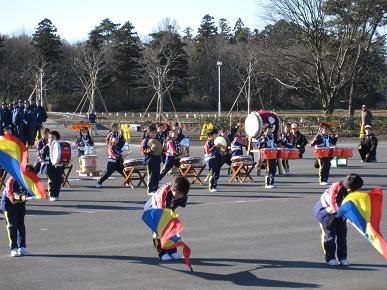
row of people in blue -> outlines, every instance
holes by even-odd
[[[47,119],[47,114],[45,109],[37,103],[36,105],[31,102],[27,100],[23,102],[20,99],[18,102],[14,102],[7,105],[5,102],[2,102],[0,113],[1,133],[5,128],[10,127],[12,131],[13,135],[19,138],[23,143],[33,146],[35,142],[35,139],[39,131],[42,127],[42,125]]]

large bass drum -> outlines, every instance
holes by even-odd
[[[277,115],[273,112],[271,111],[260,110],[251,113],[246,117],[245,122],[245,128],[246,134],[250,137],[254,138],[258,138],[262,133],[262,129],[264,124],[268,124],[272,125],[272,129],[275,136],[278,136],[279,126],[279,119]]]
[[[71,162],[73,158],[73,148],[71,144],[71,143],[64,141],[53,141],[51,145],[50,146],[50,159],[52,164],[54,165],[58,165],[71,163]]]

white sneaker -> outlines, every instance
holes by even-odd
[[[274,188],[274,185],[266,185],[265,187],[266,189],[270,189]]]
[[[326,182],[320,182],[320,185],[325,186],[329,184]]]
[[[172,260],[171,256],[167,253],[165,254],[162,256],[161,257],[162,262],[163,261],[167,261]]]
[[[56,201],[59,199],[56,197],[50,197],[49,200],[52,201]]]
[[[30,255],[30,254],[29,250],[25,247],[22,247],[18,249],[18,254],[22,256],[26,256]]]
[[[213,189],[208,190],[211,192],[217,192],[218,191],[217,188],[213,188]]]
[[[326,262],[326,264],[330,266],[335,266],[339,265],[336,259],[332,259]]]
[[[18,249],[15,249],[11,250],[10,256],[13,257],[19,257],[20,255],[18,251]]]
[[[97,182],[96,184],[96,188],[101,188],[102,186],[103,185]]]
[[[170,257],[175,260],[181,259],[180,255],[177,253],[173,253],[169,255],[171,256]]]
[[[350,264],[347,259],[341,259],[343,260],[339,260],[340,265],[343,266],[349,266]]]

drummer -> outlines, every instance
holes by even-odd
[[[46,162],[47,164],[48,190],[48,195],[50,196],[49,201],[57,201],[59,198],[59,194],[62,183],[63,174],[64,168],[62,164],[58,165],[53,165],[50,158],[50,146],[56,141],[60,141],[60,136],[59,132],[55,131],[48,132],[48,142],[42,150],[41,161],[43,166]]]
[[[291,124],[289,123],[285,123],[284,130],[282,134],[281,135],[281,144],[283,148],[292,149],[294,148],[293,143],[294,145],[294,136],[291,132]],[[290,174],[289,160],[287,159],[282,159],[282,165],[284,169],[284,173],[286,174]]]
[[[167,140],[167,146],[166,161],[162,171],[161,170],[160,177],[160,181],[174,166],[179,169],[180,164],[180,160],[182,149],[182,147],[177,140],[178,134],[176,131],[170,131]]]
[[[123,162],[122,151],[120,147],[118,146],[119,142],[119,138],[115,137],[111,137],[110,144],[108,148],[108,157],[107,168],[104,174],[99,180],[96,185],[96,188],[100,188],[102,187],[102,183],[111,176],[114,172],[115,171],[119,172],[120,174],[124,176],[123,171]]]
[[[118,148],[122,151],[126,141],[123,133],[122,129],[120,129],[118,124],[116,123],[112,123],[110,131],[105,139],[105,143],[108,145],[111,145],[111,140],[113,137],[118,138],[118,145],[117,143]]]
[[[215,145],[214,141],[218,135],[218,129],[213,129],[207,133],[208,139],[204,146],[205,157],[205,161],[209,170],[209,192],[217,192],[217,182],[219,178],[221,165],[221,157],[220,153],[221,145]]]
[[[325,123],[320,124],[319,132],[314,138],[311,143],[311,146],[315,146],[316,149],[321,148],[329,148],[336,145],[338,139],[338,135],[332,136],[329,135],[329,125]],[[328,181],[331,165],[331,157],[322,157],[317,159],[318,166],[319,170],[319,179],[320,185],[328,185]]]
[[[48,141],[49,133],[50,133],[50,129],[46,128],[43,128],[39,131],[41,131],[41,134],[40,134],[42,137],[38,142],[36,145],[36,161],[34,165],[34,169],[36,173],[40,173],[44,172],[46,168],[46,164],[45,160],[42,160],[42,152],[43,148],[47,145]],[[41,166],[42,162],[45,165]]]
[[[157,135],[157,131],[156,126],[153,124],[149,125],[145,134],[145,137],[142,142],[141,149],[142,153],[144,156],[144,164],[146,165],[146,169],[148,177],[147,188],[147,192],[149,193],[157,191],[160,178],[160,165],[161,159],[160,155],[153,155],[153,148],[148,147],[148,143],[150,139],[155,139]]]
[[[261,137],[257,140],[257,145],[258,149],[275,149],[276,147],[276,139],[273,133],[272,129],[272,125],[266,123],[263,127],[263,133]],[[267,159],[266,162],[266,168],[265,187],[266,189],[270,189],[274,188],[274,180],[276,172],[276,164],[277,160],[275,159]]]
[[[85,155],[85,147],[90,146],[94,146],[94,143],[90,135],[90,133],[88,127],[85,126],[80,129],[80,131],[79,135],[77,138],[75,142],[76,147],[77,145],[78,151],[78,157]]]
[[[164,164],[166,161],[166,147],[167,139],[170,129],[170,127],[168,131],[168,125],[163,123],[159,123],[157,127],[157,134],[155,138],[160,141],[163,145],[164,150],[163,151],[161,156],[161,160]]]
[[[222,148],[221,161],[221,167],[225,164],[227,164],[229,166],[231,166],[231,156],[230,147],[225,147],[227,148]],[[231,143],[229,137],[230,135],[228,130],[226,129],[224,129],[220,131],[220,136],[224,137],[228,142],[227,146]]]

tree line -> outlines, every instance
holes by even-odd
[[[70,111],[81,110],[142,111],[148,107],[152,110],[156,108],[167,111],[213,111],[217,110],[218,90],[217,61],[222,61],[221,72],[221,87],[222,109],[247,110],[247,95],[251,95],[251,109],[321,109],[328,115],[338,108],[348,109],[350,114],[363,103],[372,106],[383,99],[383,92],[387,86],[387,72],[385,58],[385,36],[382,32],[386,22],[386,0],[269,0],[264,7],[272,23],[261,30],[247,28],[240,17],[233,26],[224,18],[217,21],[209,14],[204,16],[196,33],[189,27],[179,31],[175,22],[168,18],[163,20],[156,31],[145,40],[140,39],[131,21],[120,24],[104,18],[89,34],[86,41],[71,44],[61,38],[51,20],[45,19],[40,22],[33,35],[0,35],[0,98],[7,102],[18,99],[39,98],[42,89],[49,110]]]

